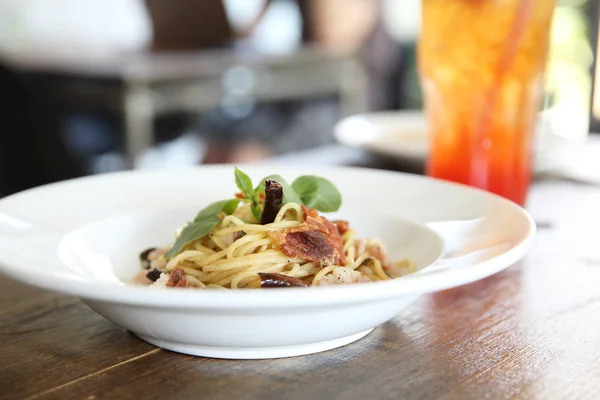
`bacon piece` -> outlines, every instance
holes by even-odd
[[[274,240],[284,254],[289,257],[301,257],[311,261],[318,262],[321,266],[334,265],[341,265],[345,264],[345,255],[343,249],[343,243],[337,227],[325,217],[319,215],[315,209],[311,209],[305,206],[301,207],[306,216],[306,220],[298,227],[268,232],[269,236]]]
[[[309,286],[302,280],[298,278],[287,276],[282,274],[270,273],[257,273],[260,277],[261,281],[261,288],[280,287],[290,287],[294,286],[303,287]]]
[[[187,281],[185,271],[181,268],[176,268],[178,267],[174,268],[170,275],[170,278],[166,285],[168,287],[189,287],[189,282]]]
[[[349,229],[349,222],[344,220],[336,220],[332,221],[335,226],[336,226],[340,236],[344,235]]]

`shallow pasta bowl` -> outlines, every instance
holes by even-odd
[[[46,289],[78,296],[95,311],[152,344],[175,351],[202,356],[226,358],[271,358],[313,353],[341,346],[367,335],[372,329],[396,316],[422,295],[475,281],[508,267],[524,256],[534,242],[535,226],[527,212],[512,202],[476,189],[417,176],[390,172],[355,168],[302,169],[276,166],[249,166],[242,168],[254,179],[277,173],[291,181],[297,176],[311,174],[325,177],[337,185],[343,197],[342,208],[332,217],[348,219],[359,237],[380,236],[394,259],[412,259],[418,271],[403,277],[382,282],[307,288],[243,289],[237,290],[154,289],[130,284],[140,269],[137,256],[144,248],[171,243],[174,229],[208,203],[228,197],[235,191],[232,165],[220,165],[177,170],[124,172],[71,180],[26,191],[0,200],[0,272],[14,279]]]

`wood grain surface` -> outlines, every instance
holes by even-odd
[[[78,299],[39,290],[0,277],[0,398],[7,399],[322,399],[600,399],[600,251],[597,244],[600,239],[600,188],[557,182],[544,182],[534,188],[529,208],[541,225],[535,249],[520,263],[499,274],[473,284],[425,296],[395,319],[377,328],[365,338],[345,347],[317,354],[286,359],[233,361],[194,357],[157,349],[94,313]]]

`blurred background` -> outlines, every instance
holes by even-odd
[[[343,118],[354,114],[384,110],[421,110],[422,104],[415,54],[420,25],[420,0],[0,0],[0,196],[46,183],[74,177],[133,168],[165,168],[208,163],[245,162],[279,159],[325,148],[343,152],[326,152],[328,158],[348,156],[334,136],[334,126]],[[546,87],[545,114],[553,135],[565,141],[585,141],[589,132],[600,131],[600,80],[596,80],[595,56],[598,43],[598,1],[564,0],[559,2],[554,17]]]

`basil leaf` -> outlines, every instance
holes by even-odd
[[[236,167],[235,168],[235,181],[237,186],[244,196],[249,199],[256,201],[256,196],[253,187],[251,179],[248,175],[243,172]]]
[[[217,216],[220,212],[224,210],[225,206],[230,202],[238,199],[227,199],[229,200],[224,200],[212,203],[207,206],[198,213],[194,220],[194,222],[204,219],[211,216]],[[228,212],[229,215],[232,212]]]
[[[341,195],[335,186],[328,180],[320,177],[307,175],[299,177],[292,183],[292,187],[307,207],[314,208],[322,212],[333,212],[338,210],[342,202]]]
[[[283,191],[283,205],[292,202],[301,205],[303,204],[302,200],[293,188],[287,182],[284,178],[279,175],[271,175],[262,179],[261,183],[260,183],[255,190],[257,194],[260,192],[264,193],[265,189],[265,180],[274,180],[281,184]]]
[[[213,215],[193,222],[186,226],[178,237],[173,246],[165,255],[166,258],[171,258],[181,252],[185,246],[209,233],[215,226],[221,222],[221,219],[215,215]]]
[[[235,198],[235,199],[226,200],[222,208],[222,211],[229,215],[233,214],[233,213],[238,206],[242,199]]]
[[[259,223],[261,219],[262,213],[261,207],[258,205],[254,203],[250,205],[251,211],[256,221],[252,223]]]
[[[241,199],[235,198],[212,203],[200,211],[195,218],[193,222],[186,226],[175,242],[172,248],[165,255],[166,258],[170,258],[180,253],[186,245],[196,240],[201,238],[211,231],[221,220],[218,216],[221,211],[225,212],[226,214],[231,215],[237,207]]]

